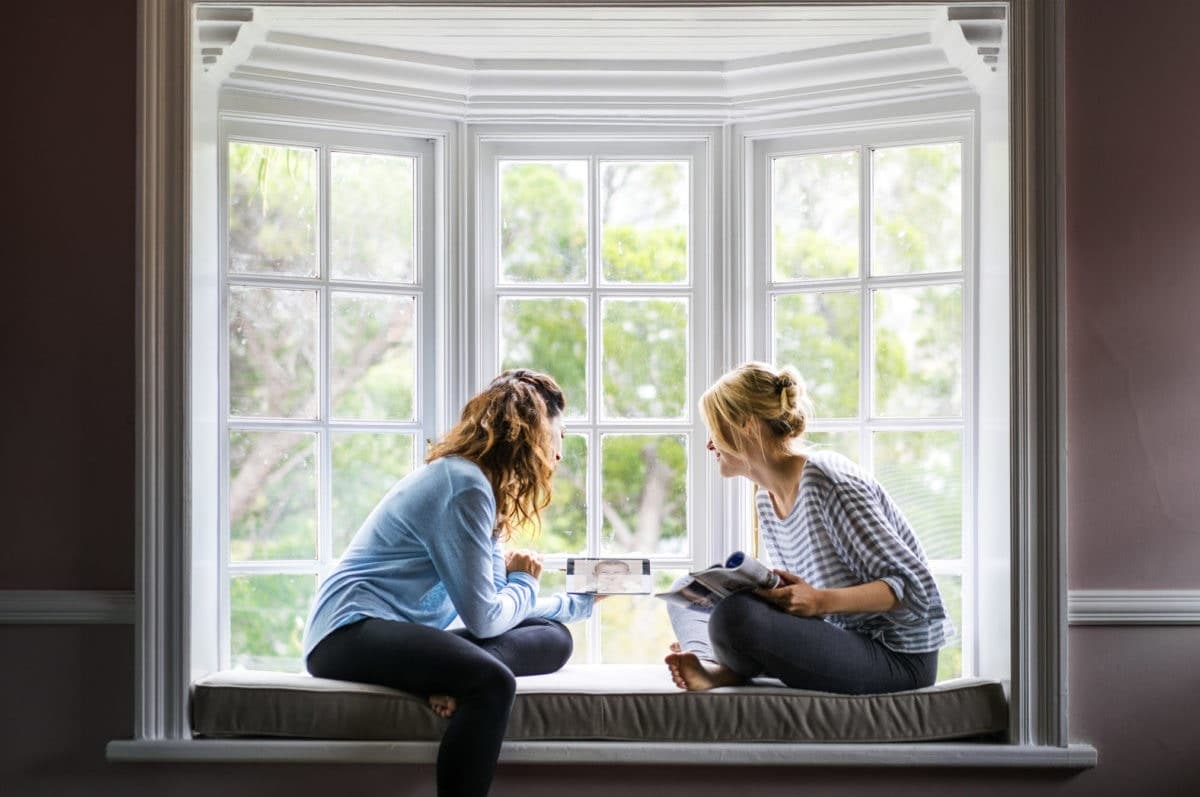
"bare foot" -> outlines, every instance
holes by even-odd
[[[428,702],[431,708],[436,714],[444,719],[448,719],[452,717],[457,707],[456,700],[452,696],[444,695],[432,695],[428,697]]]
[[[719,687],[743,684],[744,680],[740,675],[718,663],[701,660],[692,652],[680,652],[678,644],[671,645],[672,652],[665,659],[675,684],[681,688],[692,691],[701,691]]]

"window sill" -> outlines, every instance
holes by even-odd
[[[610,742],[582,741],[514,741],[503,744],[500,763],[541,764],[716,765],[769,766],[862,767],[1007,768],[1081,770],[1097,766],[1097,750],[1089,744],[1073,744],[1065,748],[979,743],[849,744]],[[436,760],[437,742],[378,742],[291,740],[203,740],[114,740],[107,745],[106,757],[112,763],[328,763],[431,764]]]

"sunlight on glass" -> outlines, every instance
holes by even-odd
[[[891,417],[956,417],[961,414],[962,392],[962,290],[960,286],[932,286],[874,291],[874,329],[875,411],[877,415]]]
[[[499,166],[499,245],[501,282],[520,282],[580,283],[587,280],[587,160],[570,161],[500,161]]]
[[[860,293],[849,292],[809,293],[777,296],[773,303],[774,361],[777,366],[792,365],[801,373],[818,417],[831,418],[855,417],[859,410]]]
[[[961,143],[949,143],[875,149],[872,154],[872,248],[871,269],[874,274],[899,274],[962,270],[962,168]]]
[[[687,438],[683,435],[648,435],[608,434],[601,437],[602,516],[601,549],[602,554],[686,554],[688,545],[686,524],[687,514]]]
[[[941,648],[939,652],[937,681],[943,681],[963,676],[962,649],[963,622],[962,611],[962,576],[942,575],[935,578],[945,607],[954,625],[954,633],[945,647]]]
[[[586,372],[588,344],[586,299],[552,297],[548,298],[504,298],[499,301],[500,350],[501,369],[523,367],[550,373],[563,390],[566,402],[565,418],[584,418],[588,414]]]
[[[416,303],[413,297],[333,291],[331,298],[331,328],[330,337],[331,359],[330,388],[333,417],[370,420],[410,420],[415,416],[416,352]]]
[[[541,512],[542,525],[539,533],[534,526],[520,529],[513,537],[509,547],[533,549],[545,553],[583,554],[586,549],[587,503],[587,436],[567,433],[563,441],[563,458],[556,470],[553,482],[551,503]]]
[[[806,433],[806,440],[814,451],[833,451],[846,457],[856,463],[861,465],[860,434],[856,431],[810,431]]]
[[[309,558],[315,557],[317,537],[317,506],[316,435],[311,433],[242,431],[232,431],[229,436],[230,483],[229,488],[230,556],[232,561]]]
[[[936,431],[912,431],[878,432],[873,434],[875,475],[899,507],[921,543],[927,556],[932,559],[958,559],[961,555],[963,497],[962,482],[962,435],[961,431],[940,430]]]
[[[771,200],[770,211],[772,244],[771,257],[773,280],[780,281],[809,278],[855,277],[859,271],[859,156],[857,152],[837,153],[775,157],[771,162]]]
[[[573,639],[573,651],[568,663],[574,665],[588,664],[590,645],[589,647],[588,632],[589,622],[582,621],[565,625]],[[543,597],[562,594],[565,587],[565,572],[545,569],[540,579],[538,596]],[[508,545],[508,550],[517,547],[515,542]]]
[[[303,632],[310,604],[315,593],[316,579],[313,575],[272,574],[268,575],[235,575],[230,577],[230,642],[232,666],[236,669],[266,670],[285,672],[305,672],[302,657]]]
[[[665,603],[652,595],[614,595],[597,604],[601,628],[601,661],[605,664],[660,664],[665,668],[663,660],[675,638],[668,616]],[[665,591],[686,572],[682,570],[663,570],[654,573],[655,591]]]
[[[602,338],[603,410],[606,418],[685,418],[688,413],[686,390],[688,374],[688,304],[686,299],[607,299],[602,302]]]
[[[317,276],[317,225],[316,221],[317,155],[316,149],[230,141],[228,151],[228,245],[229,271],[237,273],[278,273],[302,276]]]
[[[415,268],[414,231],[414,169],[415,157],[405,156],[332,152],[330,159],[330,209],[329,214],[330,268],[333,278],[414,283]]]
[[[365,519],[395,483],[411,472],[414,466],[414,436],[409,434],[355,432],[351,433],[331,433],[332,475],[331,497],[333,557],[339,558]]]
[[[600,164],[599,173],[602,278],[607,282],[624,283],[683,283],[688,278],[689,164],[685,161],[641,162],[607,161]]]
[[[316,385],[317,341],[317,291],[232,286],[229,290],[228,303],[229,389],[231,414],[239,416],[298,418],[315,418],[317,409]]]

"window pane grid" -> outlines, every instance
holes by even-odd
[[[529,366],[560,376],[568,399],[566,434],[586,437],[586,528],[581,555],[615,555],[601,531],[623,523],[625,543],[648,549],[638,554],[651,558],[656,567],[692,567],[690,538],[681,552],[658,551],[660,529],[651,521],[641,529],[657,539],[653,544],[629,541],[640,539],[629,525],[645,499],[636,480],[612,493],[620,484],[604,473],[620,451],[632,467],[654,468],[657,455],[640,455],[659,446],[682,447],[684,491],[692,478],[686,456],[694,430],[690,403],[693,314],[691,161],[672,158],[611,158],[593,154],[543,160],[549,164],[565,161],[587,162],[587,186],[571,206],[587,236],[579,251],[585,254],[586,273],[565,277],[553,267],[539,279],[514,279],[505,257],[513,238],[505,239],[505,190],[525,190],[509,164],[522,163],[530,177],[539,159],[496,157],[496,256],[492,290],[497,310],[495,356],[500,367]],[[517,345],[501,338],[523,326],[516,316],[538,307],[550,317],[541,324],[555,324],[570,300],[584,303],[573,315],[583,324],[585,339],[581,357],[559,344],[561,364],[544,358],[552,348],[537,342],[547,336],[535,325],[523,324],[531,338]],[[660,199],[658,216],[647,225],[632,210],[602,191],[602,182],[636,184],[652,174],[675,186],[675,199]],[[681,386],[647,383],[623,403],[613,404],[614,356],[624,354],[619,374],[624,386],[628,372],[664,356],[677,360],[682,351]],[[601,613],[597,613],[579,635],[583,655],[594,662],[602,659]],[[658,229],[676,200],[686,207],[684,232]],[[664,241],[672,247],[661,281],[655,270]],[[547,553],[547,566],[564,566],[568,552]],[[573,396],[583,396],[584,412],[572,413]],[[662,388],[684,392],[663,402]],[[686,186],[680,189],[679,164],[687,170]],[[557,192],[563,184],[546,173],[549,185]],[[658,471],[649,477],[657,484],[663,477]],[[691,518],[685,507],[675,518]]]
[[[360,304],[369,309],[378,306],[411,308],[401,327],[411,336],[423,335],[420,232],[417,228],[421,161],[418,156],[384,153],[392,165],[404,160],[411,169],[412,206],[406,223],[413,233],[408,243],[411,274],[389,281],[377,280],[374,270],[364,279],[355,270],[349,278],[332,279],[331,270],[330,192],[332,187],[331,162],[337,154],[352,154],[341,148],[322,145],[286,145],[315,154],[316,185],[311,193],[315,263],[309,273],[251,273],[235,270],[227,256],[223,277],[226,307],[237,291],[283,291],[287,295],[307,293],[316,298],[315,355],[312,384],[314,417],[284,417],[276,415],[232,415],[226,388],[222,462],[225,471],[221,544],[222,666],[233,660],[247,666],[299,666],[296,632],[296,617],[288,621],[290,641],[269,643],[271,623],[264,624],[263,606],[253,603],[256,595],[286,599],[291,609],[304,614],[318,575],[326,571],[341,553],[334,548],[338,506],[334,498],[340,477],[336,460],[338,445],[384,446],[394,452],[386,467],[398,472],[385,474],[390,483],[410,470],[424,432],[420,383],[421,355],[415,341],[407,345],[412,373],[411,410],[401,410],[399,418],[333,418],[338,406],[332,374],[340,331],[343,350],[357,352],[358,346],[346,349],[350,336],[360,339],[368,328],[335,324],[334,307]],[[235,561],[231,557],[229,494],[230,464],[228,435],[301,435],[310,440],[315,472],[315,503],[307,510],[315,527],[310,536],[313,557],[294,558],[263,556]],[[351,378],[374,366],[367,362],[357,365],[341,383],[341,393],[362,393],[364,384]],[[363,353],[368,360],[395,350],[396,344],[381,347],[378,342]],[[361,506],[342,500],[342,513],[361,514]],[[229,340],[222,348],[226,375],[231,371]],[[377,327],[389,343],[395,335],[388,326]],[[354,247],[371,231],[356,229]],[[374,502],[383,491],[378,484],[371,484]],[[261,646],[274,644],[273,654],[263,656]],[[366,166],[383,164],[379,155]],[[341,526],[359,522],[346,516]],[[355,473],[345,481],[357,481],[361,474]],[[249,653],[238,646],[250,644]],[[358,176],[372,179],[365,171]]]
[[[910,512],[918,515],[918,534],[930,559],[931,571],[947,584],[960,585],[971,545],[964,532],[968,516],[966,450],[968,369],[967,352],[967,276],[962,267],[966,257],[958,259],[953,271],[940,267],[903,269],[893,261],[884,273],[877,273],[872,260],[879,251],[876,233],[875,146],[858,146],[858,268],[835,268],[828,264],[806,274],[779,261],[781,234],[778,174],[788,155],[767,157],[767,204],[771,216],[764,229],[767,262],[762,294],[766,303],[768,357],[776,363],[796,365],[806,379],[828,378],[829,348],[829,339],[849,340],[849,329],[835,332],[828,302],[836,297],[857,297],[857,395],[852,404],[813,394],[817,413],[810,428],[813,442],[840,450],[869,471],[878,472],[877,448],[886,441],[919,441],[931,435],[945,436],[939,457],[959,462],[942,476],[926,473],[926,460],[908,465],[891,460],[888,479]],[[910,341],[897,351],[905,360],[902,374],[915,365],[914,389],[927,392],[925,385],[940,385],[949,403],[910,403],[908,413],[893,400],[886,408],[876,405],[881,389],[877,358],[897,355],[895,338],[879,340],[886,318],[877,319],[879,296],[904,298],[920,291],[954,291],[945,301],[957,301],[957,314],[948,312],[950,326],[942,328],[942,349],[924,342],[914,342],[909,318],[929,323],[925,304],[892,316],[891,325]],[[950,376],[923,378],[921,364],[907,362],[917,347],[924,347],[926,360],[952,343],[959,363]],[[892,252],[903,250],[913,229],[896,222],[890,231]],[[950,247],[964,248],[966,236],[959,207],[952,207],[959,228]],[[896,483],[896,478],[938,480],[910,490]],[[959,193],[944,191],[961,202],[962,171],[953,174]],[[953,611],[959,615],[962,601],[956,586]],[[821,152],[802,155],[818,164]],[[941,676],[948,677],[962,673],[956,658],[955,671]],[[899,203],[892,196],[892,222]],[[954,535],[951,541],[944,535],[951,530],[943,521],[949,521]],[[905,467],[916,467],[920,473],[908,473]],[[956,618],[960,635],[963,630],[961,617]],[[948,475],[955,484],[946,485],[943,476]],[[893,173],[889,179],[895,186],[899,179]],[[810,241],[813,252],[821,248]],[[937,517],[924,517],[932,510]]]

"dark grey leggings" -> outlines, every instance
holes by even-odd
[[[572,637],[561,623],[531,618],[502,635],[482,640],[463,630],[446,631],[411,623],[369,618],[338,629],[323,639],[307,657],[307,669],[313,676],[387,686],[425,697],[436,693],[455,697],[458,708],[448,724],[439,749],[437,765],[438,795],[458,797],[486,794],[491,783],[515,692],[515,676],[543,674],[561,669],[572,653]]]
[[[864,694],[894,692],[930,686],[936,680],[938,652],[900,653],[867,636],[832,625],[819,618],[806,618],[789,614],[749,593],[737,593],[722,600],[710,613],[672,606],[670,616],[682,648],[720,663],[747,678],[765,676],[777,678],[790,687],[846,694]]]

